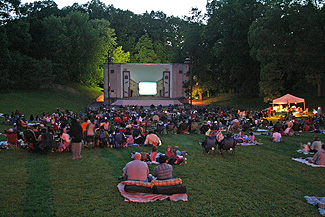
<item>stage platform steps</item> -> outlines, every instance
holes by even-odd
[[[131,98],[127,99],[119,99],[113,103],[112,104],[112,105],[117,106],[133,105],[142,106],[151,106],[152,104],[156,106],[163,105],[161,106],[178,105],[182,105],[182,104],[179,100],[175,99],[160,99],[142,98]]]

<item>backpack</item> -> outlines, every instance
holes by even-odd
[[[53,135],[51,133],[47,132],[43,134],[42,137],[42,141],[40,147],[40,148],[45,150],[49,150],[54,147],[55,147],[55,143],[53,139]]]
[[[100,139],[104,139],[105,137],[105,135],[104,130],[100,130],[100,134],[99,137]]]
[[[99,138],[101,143],[107,143],[107,142],[104,130],[100,130],[100,133]]]
[[[120,144],[124,144],[126,141],[126,139],[123,133],[121,132],[119,132],[115,134],[115,138],[118,143]]]

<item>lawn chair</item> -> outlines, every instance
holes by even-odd
[[[227,153],[231,154],[232,156],[235,152],[236,140],[232,137],[226,136],[228,137],[225,137],[223,141],[219,144],[219,152],[220,154]]]
[[[162,134],[165,129],[165,127],[163,123],[159,124],[156,125],[156,129],[153,131],[156,133]]]
[[[169,123],[168,125],[167,123],[166,130],[167,134],[170,133],[176,134],[175,133],[175,128],[176,130],[175,125],[174,123]]]
[[[188,123],[184,122],[182,122],[179,126],[177,130],[179,134],[188,134],[189,127]]]
[[[7,140],[7,144],[8,148],[12,147],[16,147],[14,148],[17,149],[20,147],[20,143],[18,141],[18,137],[17,132],[16,132],[11,129],[9,129],[6,133],[2,134],[6,136]]]
[[[210,153],[208,152],[212,151],[216,150],[217,138],[214,136],[206,136],[205,141],[201,144],[204,149],[205,154],[206,153]]]
[[[193,134],[197,134],[199,131],[199,123],[195,121],[193,122],[191,122],[191,132],[189,133]]]
[[[24,142],[28,144],[29,148],[32,150],[34,150],[34,148],[37,144],[38,142],[34,131],[30,129],[28,129],[23,132],[24,136]]]

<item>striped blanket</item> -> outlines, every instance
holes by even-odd
[[[316,167],[325,167],[325,165],[319,165],[307,162],[309,161],[307,160],[311,158],[302,159],[304,158],[292,158],[292,160],[302,163],[303,163],[309,166]]]
[[[301,153],[306,155],[309,154],[316,154],[312,152],[308,152],[304,150],[299,149],[301,150],[297,150],[298,153]]]
[[[304,198],[306,199],[308,203],[312,205],[317,206],[319,207],[319,211],[322,216],[325,216],[325,197],[315,197],[305,196]]]
[[[172,201],[188,201],[188,199],[187,194],[182,194],[166,195],[158,194],[138,193],[133,193],[125,192],[124,189],[124,185],[123,183],[119,183],[117,186],[118,189],[121,194],[125,199],[125,201],[130,202],[153,202],[157,200],[163,200],[168,199]]]

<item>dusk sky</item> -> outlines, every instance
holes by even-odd
[[[119,8],[125,10],[129,10],[137,14],[141,14],[147,11],[149,12],[153,10],[156,11],[162,11],[169,16],[173,15],[174,16],[178,16],[182,18],[185,15],[189,15],[189,11],[190,11],[192,7],[197,7],[203,12],[205,12],[205,8],[206,6],[207,0],[163,0],[165,1],[147,0],[104,0],[100,1],[108,5],[114,5],[115,8]],[[88,0],[54,0],[58,5],[59,9],[66,6],[70,6],[74,3],[83,4],[88,2]],[[28,0],[21,0],[22,3],[33,2]]]

